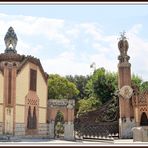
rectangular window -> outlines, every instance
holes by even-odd
[[[36,91],[36,87],[37,79],[37,71],[32,69],[30,69],[30,90],[35,91]]]
[[[9,69],[8,74],[8,104],[11,105],[11,83],[12,77],[12,73],[11,69]]]

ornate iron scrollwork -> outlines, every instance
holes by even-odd
[[[118,123],[119,113],[118,98],[114,98],[105,104],[100,108],[94,111],[91,111],[83,115],[82,115],[75,119],[75,131],[80,134],[78,135],[85,136],[83,135],[88,136],[108,136],[113,134],[117,134],[119,130]]]

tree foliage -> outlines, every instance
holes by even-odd
[[[133,74],[131,79],[132,83],[132,85],[138,87],[140,89],[141,86],[143,81],[142,78],[141,78],[137,75]]]
[[[75,105],[76,111],[79,115],[80,114],[93,110],[97,108],[101,105],[105,103],[109,100],[113,98],[118,87],[117,78],[117,73],[111,72],[109,72],[103,68],[99,68],[94,71],[92,75],[88,76],[77,75],[73,76],[71,75],[64,77],[62,77],[57,74],[53,74],[49,75],[48,83],[48,87],[49,99],[68,99],[75,98],[76,102],[76,107]],[[140,91],[144,91],[148,89],[148,81],[144,82],[140,76],[132,74],[132,85],[138,87]]]
[[[87,112],[91,111],[99,107],[97,106],[100,106],[101,102],[98,102],[100,101],[95,98],[95,97],[91,97],[87,99],[82,99],[77,102],[77,106],[79,109],[78,108],[78,113],[77,114],[79,115],[84,113]]]
[[[85,91],[85,87],[87,82],[89,78],[89,76],[75,75],[76,76],[69,75],[65,77],[71,82],[74,83],[79,91],[78,96],[77,94],[77,99],[82,99],[86,97]]]
[[[148,90],[148,81],[146,81],[142,83],[140,89],[142,92]]]
[[[58,137],[64,134],[64,116],[62,112],[58,111],[55,119],[55,123],[54,127],[55,125],[54,129],[55,137]]]
[[[137,87],[140,92],[142,92],[148,90],[148,81],[143,81],[142,78],[137,75],[134,75],[133,73],[132,78],[132,85]]]
[[[48,80],[48,91],[49,99],[71,99],[76,96],[79,92],[76,87],[75,84],[69,81],[65,78],[60,76],[57,74],[50,74]]]
[[[95,70],[93,74],[88,82],[86,86],[86,89],[85,90],[88,96],[95,96],[99,99],[100,99],[101,102],[104,103],[111,99],[114,95],[114,93],[117,88],[117,74],[115,73],[107,72],[104,68],[100,68],[96,70]]]

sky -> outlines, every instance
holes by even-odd
[[[0,52],[3,53],[5,49],[4,37],[9,27],[12,26],[17,34],[18,41],[16,49],[19,54],[31,55],[35,57],[39,58],[45,71],[49,74],[59,74],[63,76],[68,75],[91,75],[94,69],[95,68],[103,67],[107,70],[113,72],[117,72],[117,68],[119,51],[117,47],[121,32],[125,31],[129,44],[128,54],[130,57],[130,62],[132,65],[131,69],[133,73],[141,77],[144,81],[148,80],[148,30],[148,3],[146,4],[113,4],[76,4],[72,5],[68,4],[52,4],[16,5],[12,3],[5,5],[0,2]],[[91,63],[95,63],[95,67],[90,68]]]

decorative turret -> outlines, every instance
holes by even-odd
[[[127,55],[128,47],[129,47],[127,39],[125,36],[125,32],[124,31],[121,35],[120,39],[118,43],[118,47],[120,52],[120,54],[118,57],[119,62],[118,65],[118,79],[119,97],[119,106],[120,110],[119,127],[119,137],[122,138],[128,138],[126,139],[132,138],[132,130],[131,130],[135,123],[135,122],[133,119],[133,109],[131,103],[131,99],[133,94],[133,90],[131,87],[131,65],[129,62],[130,57]]]
[[[122,35],[121,36],[120,39],[118,43],[118,47],[120,52],[120,56],[119,54],[118,59],[120,63],[124,63],[128,62],[130,58],[127,54],[128,49],[129,47],[127,39],[125,36],[125,32],[124,32],[120,34]]]
[[[10,27],[7,32],[4,39],[6,47],[5,52],[6,53],[17,53],[16,49],[15,49],[17,44],[17,40],[18,40],[13,28],[11,27]]]
[[[130,57],[127,54],[128,49],[129,45],[126,37],[125,36],[125,32],[124,32],[120,34],[122,35],[121,36],[118,43],[118,46],[120,53],[119,57],[118,55],[119,65],[118,63],[119,78],[118,83],[119,89],[125,85],[127,85],[131,86],[131,69],[130,71],[131,64],[129,62]]]

